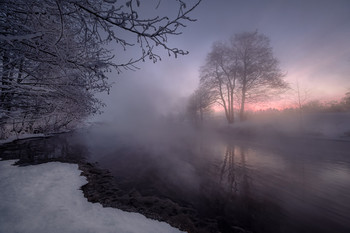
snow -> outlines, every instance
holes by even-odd
[[[165,223],[149,219],[142,215],[137,213],[131,213],[112,208],[103,208],[102,205],[90,203],[85,199],[82,192],[79,188],[86,183],[85,177],[81,176],[77,164],[67,164],[56,162],[32,166],[20,167],[12,166],[14,160],[10,161],[0,161],[0,232],[4,232],[9,233],[13,232],[40,233],[59,233],[63,232],[74,233],[86,233],[101,232],[106,233],[110,232],[117,233],[147,232],[151,233],[158,232],[181,232]]]

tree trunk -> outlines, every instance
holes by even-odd
[[[203,110],[204,109],[200,108],[200,121],[202,124],[203,120]]]
[[[245,107],[246,91],[244,86],[242,89],[242,97],[241,101],[240,116],[240,121],[242,121],[246,120],[245,117],[244,110],[245,112]]]
[[[233,120],[234,120],[232,116],[231,118],[231,114],[228,108],[230,108],[230,106],[227,106],[226,103],[224,96],[224,92],[223,94],[221,83],[219,85],[219,91],[220,97],[223,103],[223,106],[225,111],[225,115],[227,120],[229,124],[233,124]]]

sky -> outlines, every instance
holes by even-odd
[[[140,63],[138,71],[126,71],[119,75],[113,74],[111,79],[115,82],[110,94],[102,97],[107,105],[105,112],[109,114],[126,106],[130,107],[130,102],[139,102],[150,105],[162,113],[168,112],[177,107],[192,93],[199,83],[199,68],[203,65],[214,41],[224,41],[236,33],[255,30],[266,35],[270,40],[274,55],[279,60],[281,69],[286,73],[285,79],[294,87],[297,80],[302,89],[309,90],[310,100],[317,99],[321,100],[340,99],[350,88],[350,0],[344,0],[202,0],[201,4],[194,10],[190,16],[198,20],[193,23],[188,23],[182,34],[169,38],[169,44],[188,51],[189,55],[169,58],[165,51],[160,51],[163,60],[154,64],[150,62]],[[170,0],[162,0],[159,9],[169,15],[174,15],[174,8]],[[277,102],[282,106],[290,105],[292,96]],[[143,8],[141,3],[140,11],[148,7],[156,6],[159,0],[147,1],[147,7]],[[264,107],[277,106],[272,103],[265,103]]]

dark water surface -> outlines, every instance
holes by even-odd
[[[221,232],[232,232],[231,226],[237,226],[255,232],[350,232],[350,142],[330,140],[274,136],[239,139],[226,136],[213,136],[209,134],[161,134],[149,139],[141,139],[126,135],[122,136],[93,129],[55,136],[47,139],[35,139],[19,141],[14,145],[1,148],[1,156],[17,151],[17,157],[34,160],[49,159],[54,158],[84,160],[98,163],[100,167],[108,169],[116,178],[120,187],[126,190],[135,190],[145,196],[155,196],[172,200],[182,206],[191,206],[204,221],[217,221]]]

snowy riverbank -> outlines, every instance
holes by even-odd
[[[158,232],[181,232],[165,223],[149,219],[138,213],[131,213],[112,208],[104,208],[99,204],[89,203],[84,197],[82,191],[78,189],[86,183],[86,178],[81,175],[77,164],[68,164],[56,162],[43,164],[32,166],[21,167],[11,166],[15,161],[12,160],[8,161],[0,161],[0,232],[21,232],[32,233],[49,232],[53,233],[58,232],[72,232],[76,233],[81,232],[116,232],[120,233],[127,232],[147,232],[151,233]]]

